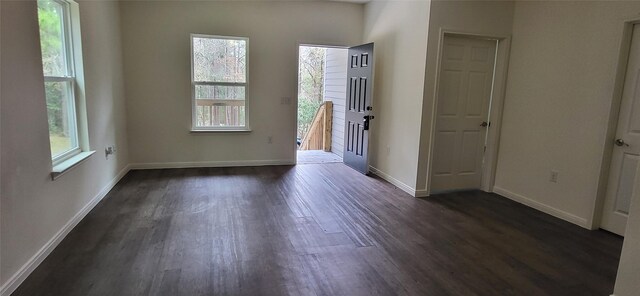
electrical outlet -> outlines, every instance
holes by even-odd
[[[390,154],[391,147],[389,146],[387,146],[386,149],[386,155],[389,156]]]
[[[105,158],[108,159],[109,155],[111,155],[115,154],[116,150],[115,146],[109,146],[105,148]]]
[[[269,136],[267,139],[268,144],[272,144],[273,143],[273,139],[272,136]]]
[[[558,171],[554,171],[552,170],[550,174],[550,178],[549,181],[553,183],[558,183],[558,177],[559,173]]]

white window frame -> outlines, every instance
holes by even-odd
[[[74,134],[76,139],[76,147],[52,158],[52,179],[56,179],[65,172],[95,153],[95,151],[90,151],[86,110],[86,105],[84,80],[79,10],[79,5],[75,2],[71,0],[49,0],[62,5],[62,25],[63,23],[62,35],[65,53],[65,62],[67,69],[66,76],[44,76],[44,82],[69,82],[68,93],[68,102],[70,110],[69,115],[74,124],[70,128],[69,132]]]
[[[243,37],[227,36],[198,34],[190,34],[191,75],[191,92],[192,90],[191,101],[192,112],[191,129],[192,132],[244,132],[251,131],[250,127],[249,88],[249,38]],[[246,45],[245,60],[245,82],[241,83],[231,82],[221,82],[195,81],[194,76],[194,53],[193,44],[194,38],[224,39],[231,40],[244,40]],[[240,86],[244,87],[245,99],[244,97],[245,118],[245,122],[244,126],[197,126],[197,109],[196,92],[195,90],[197,85],[220,86]]]

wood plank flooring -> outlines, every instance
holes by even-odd
[[[108,195],[62,242],[13,295],[555,295],[608,295],[612,292],[622,243],[622,238],[603,231],[588,231],[493,194],[473,192],[440,195],[422,199],[413,198],[380,179],[363,176],[341,164],[311,164],[294,166],[239,168],[209,168],[131,171]]]

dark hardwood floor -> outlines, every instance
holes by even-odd
[[[612,292],[622,243],[622,238],[603,231],[588,231],[493,194],[473,192],[440,195],[422,199],[413,198],[380,179],[360,175],[342,164],[311,164],[293,167],[217,168],[131,171],[108,195],[62,242],[13,295],[493,295],[608,295]]]

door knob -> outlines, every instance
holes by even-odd
[[[489,126],[489,123],[485,121],[483,121],[480,125],[481,127],[485,127]]]
[[[623,146],[629,147],[629,143],[628,145],[623,139],[616,139],[615,141],[615,145],[622,147]]]

